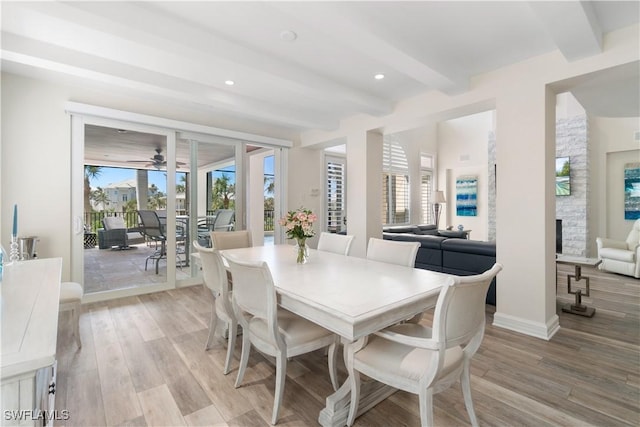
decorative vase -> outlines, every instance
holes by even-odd
[[[297,255],[296,262],[299,264],[303,264],[307,262],[308,258],[308,248],[306,245],[306,238],[297,238],[297,244],[296,251]]]

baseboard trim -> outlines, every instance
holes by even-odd
[[[499,327],[527,335],[546,340],[550,340],[560,328],[558,316],[554,314],[545,324],[537,322],[533,322],[529,320],[502,313],[495,312],[494,317],[493,326]]]

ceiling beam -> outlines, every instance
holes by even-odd
[[[363,54],[425,85],[425,91],[434,89],[447,93],[459,93],[468,89],[468,76],[461,75],[460,71],[440,64],[437,70],[432,64],[426,64],[389,41],[376,35],[350,15],[356,13],[344,8],[335,9],[336,5],[330,2],[315,2],[305,3],[303,7],[298,7],[292,10],[287,2],[270,4],[289,14],[309,26],[344,45],[348,45],[359,54]]]
[[[540,21],[545,27],[561,52],[568,61],[572,61],[601,53],[602,51],[603,35],[592,5],[586,1],[577,1],[532,1],[528,3]]]
[[[209,93],[220,91],[227,93],[231,90],[223,84],[231,70],[243,78],[245,85],[234,87],[233,94],[266,100],[269,96],[265,88],[291,94],[291,99],[301,99],[300,109],[313,105],[313,101],[326,102],[340,100],[350,103],[354,111],[364,111],[371,114],[388,114],[392,109],[391,103],[361,91],[355,90],[302,68],[221,38],[196,27],[174,21],[161,14],[154,14],[154,10],[147,5],[142,11],[135,3],[118,3],[117,22],[108,18],[75,8],[73,3],[42,3],[28,7],[13,6],[7,10],[3,7],[3,33],[11,33],[118,64],[157,73],[161,68],[163,73],[180,80],[197,83],[206,86]],[[145,20],[128,23],[126,19],[134,19],[138,16],[146,16]],[[250,85],[265,81],[270,83],[260,87]],[[110,5],[105,11],[116,9]]]

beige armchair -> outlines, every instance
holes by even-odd
[[[599,267],[602,270],[640,278],[640,218],[634,224],[630,233],[625,241],[620,241],[598,237],[596,240],[598,252],[598,257],[602,262]]]

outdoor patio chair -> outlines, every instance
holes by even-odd
[[[235,211],[230,209],[221,209],[217,211],[215,221],[213,227],[213,231],[229,231],[233,230],[234,224],[235,215]]]
[[[145,272],[147,269],[147,265],[149,260],[155,261],[155,270],[157,275],[159,272],[159,261],[162,259],[166,259],[166,236],[162,225],[156,211],[150,210],[139,210],[138,213],[140,220],[142,234],[148,239],[155,242],[160,243],[160,249],[159,249],[151,255],[146,258],[145,263]]]
[[[132,248],[131,244],[141,243],[145,240],[137,228],[128,229],[122,216],[114,216],[112,217],[106,217],[102,219],[104,229],[101,233],[101,239],[102,247],[109,248],[128,249]]]

